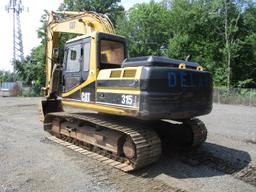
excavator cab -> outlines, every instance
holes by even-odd
[[[71,99],[69,98],[77,99],[81,95],[77,93],[73,94],[77,87],[90,84],[90,86],[86,86],[86,101],[95,101],[95,81],[100,70],[120,68],[123,62],[127,57],[127,42],[125,38],[107,33],[97,32],[91,33],[93,34],[79,36],[66,42],[64,50],[64,56],[63,63],[53,65],[52,76],[52,82],[50,85],[51,92],[52,94],[48,96],[48,101],[43,100],[41,110],[42,120],[46,114],[52,112],[58,112],[63,111],[62,102],[58,97],[62,96],[65,101],[65,97]],[[54,52],[59,52],[59,49],[53,49],[53,60],[60,61],[56,58],[60,55]]]
[[[95,33],[90,36],[86,35],[75,38],[68,41],[65,46],[65,50],[63,64],[63,93],[66,93],[88,80],[89,82],[92,78],[96,79],[97,74],[94,72],[104,69],[120,68],[122,63],[127,56],[126,43],[125,39],[121,37],[109,34],[103,33]],[[95,74],[92,76],[88,74]]]

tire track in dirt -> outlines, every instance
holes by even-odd
[[[218,157],[213,154],[209,152],[203,151],[195,151],[179,157],[178,159],[183,163],[188,165],[192,167],[202,166],[206,166],[211,168],[212,169],[228,174],[235,178],[240,180],[251,185],[256,186],[256,166],[254,165],[249,164],[250,162],[238,158],[234,159],[233,160],[232,162],[228,160]]]
[[[95,184],[100,185],[106,185],[110,186],[112,185],[120,189],[117,191],[137,191],[142,192],[140,191],[163,192],[187,192],[187,191],[170,186],[163,182],[152,178],[142,177],[144,176],[138,176],[120,171],[113,168],[109,168],[109,167],[103,164],[101,164],[97,161],[90,159],[94,165],[87,167],[87,174],[91,175],[94,178]],[[58,145],[58,144],[52,141],[47,138],[43,139],[41,139],[41,142],[48,144],[53,144]],[[76,155],[77,153],[80,157],[80,153],[75,152]],[[100,166],[95,167],[95,164],[100,165]],[[62,147],[66,149],[68,148],[61,146]],[[85,156],[85,158],[89,158],[87,157]]]

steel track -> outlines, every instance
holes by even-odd
[[[77,120],[91,123],[95,125],[104,127],[113,130],[118,131],[130,136],[136,147],[136,157],[132,159],[133,160],[123,157],[118,157],[114,154],[106,150],[99,147],[92,146],[91,144],[80,141],[65,135],[61,135],[57,138],[50,132],[53,136],[48,138],[53,141],[86,155],[87,156],[104,163],[108,165],[123,171],[127,172],[135,170],[156,162],[159,158],[161,154],[161,142],[159,137],[153,130],[149,129],[143,129],[138,126],[138,124],[134,124],[100,115],[98,114],[81,114],[73,113],[60,112],[56,113],[52,113],[48,114],[48,118],[56,119],[56,118],[67,121],[71,121]]]

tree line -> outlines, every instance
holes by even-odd
[[[149,3],[138,4],[131,8],[117,23],[117,30],[119,34],[126,36],[129,42],[129,46],[130,56],[147,55],[162,55],[178,59],[189,59],[199,63],[213,74],[215,86],[240,87],[256,87],[256,7],[254,1],[228,0],[165,0],[158,3],[153,1]]]
[[[197,62],[213,74],[214,86],[237,87],[256,88],[256,5],[254,0],[163,0],[158,2],[152,1],[146,3],[136,4],[127,11],[125,11],[119,0],[66,0],[60,5],[59,10],[82,11],[96,11],[108,15],[114,24],[117,34],[127,37],[128,43],[129,57],[152,55],[165,56],[176,59],[189,60]],[[45,37],[46,21],[47,17],[44,13],[41,20],[42,26],[38,31],[38,35],[42,40],[41,45],[34,48],[24,61],[18,61],[14,62],[18,77],[29,85],[33,81],[38,88],[44,84]],[[62,45],[69,36],[62,35]]]

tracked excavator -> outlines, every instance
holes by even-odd
[[[141,168],[157,161],[162,153],[162,147],[164,143],[179,140],[182,147],[196,148],[206,141],[207,131],[204,123],[195,117],[210,113],[212,106],[212,81],[211,74],[205,70],[197,63],[155,56],[145,56],[129,58],[127,51],[127,42],[125,38],[115,34],[112,23],[105,15],[93,12],[50,12],[49,16],[47,30],[46,63],[46,85],[43,89],[46,95],[41,103],[41,113],[44,129],[60,142],[66,145],[71,144],[79,151],[110,166],[117,168],[123,171],[131,171]],[[60,58],[58,41],[61,33],[76,34],[77,36],[67,41],[64,50],[64,57]],[[67,108],[74,108],[77,112],[66,112]]]

